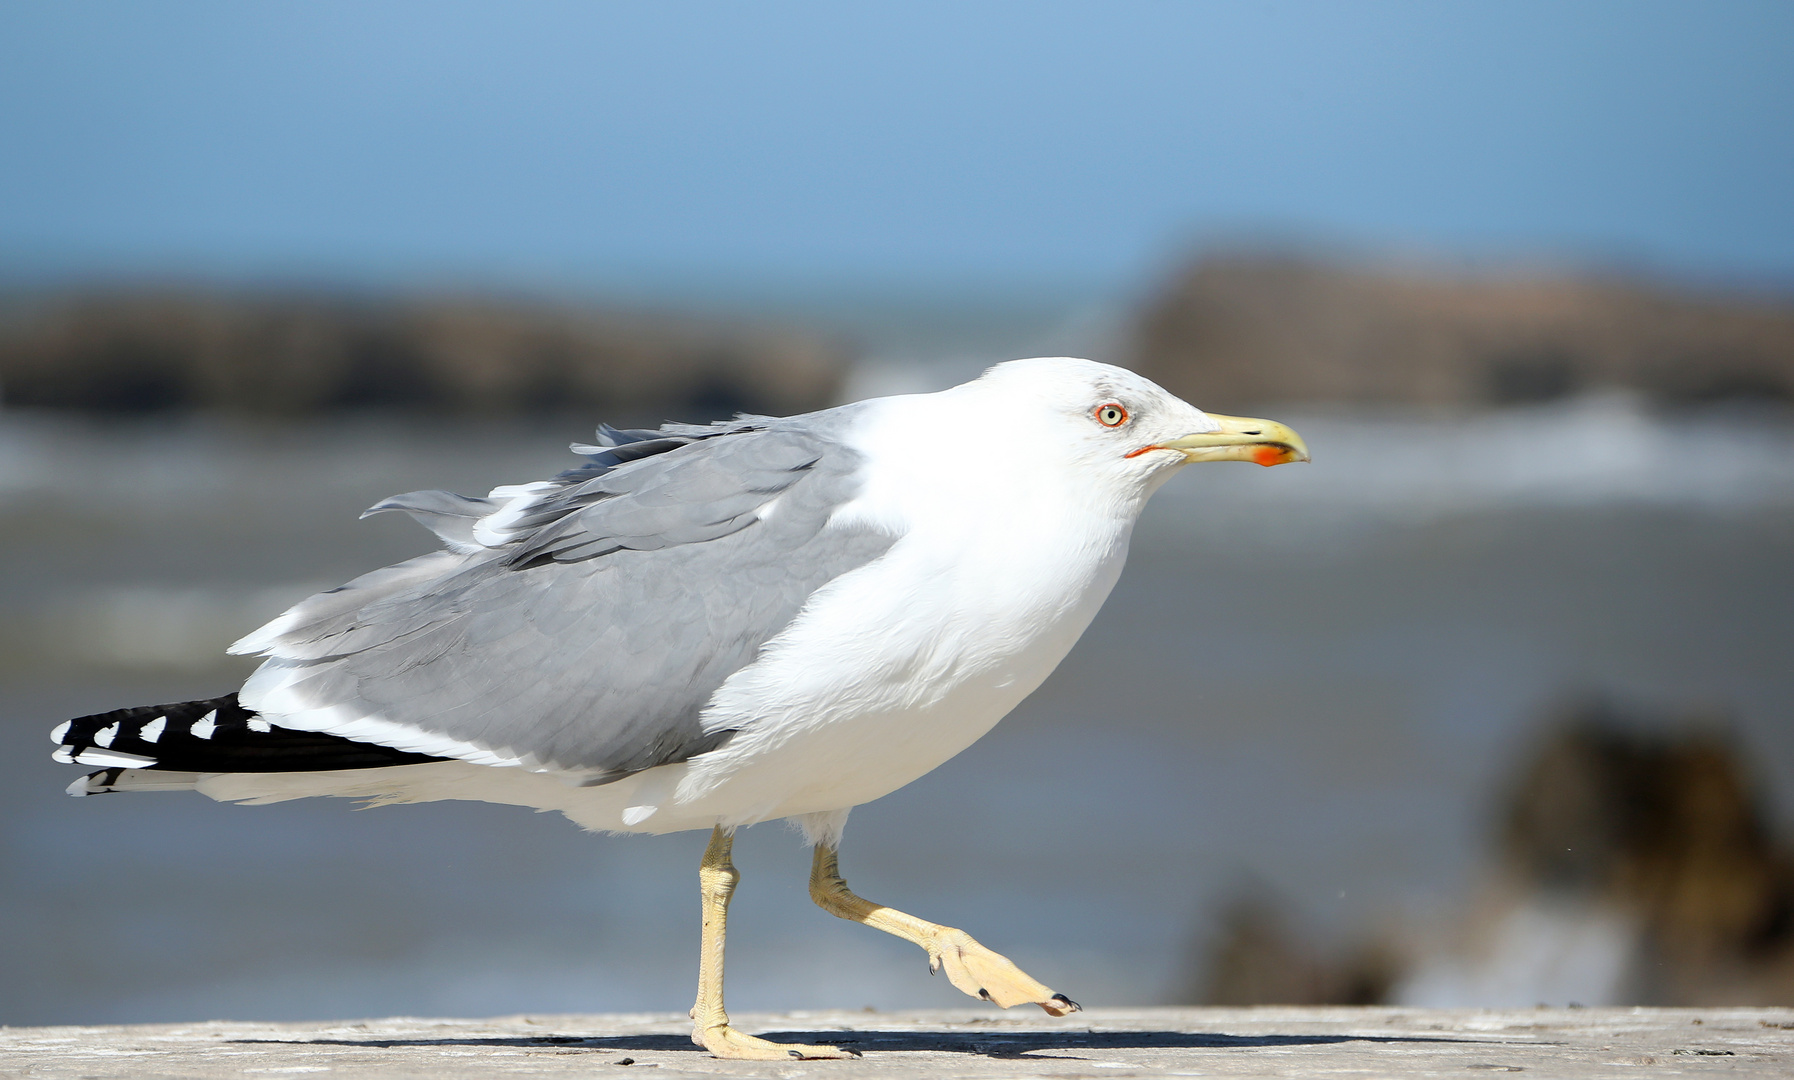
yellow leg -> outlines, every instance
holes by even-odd
[[[701,863],[700,876],[703,916],[698,998],[691,1014],[694,1021],[693,1041],[721,1059],[784,1060],[795,1058],[856,1058],[859,1054],[827,1046],[776,1043],[741,1033],[731,1027],[724,1007],[723,976],[727,911],[739,874],[731,862],[732,834],[719,826],[714,831]]]
[[[869,901],[854,894],[839,873],[837,848],[819,842],[815,847],[810,892],[813,900],[831,914],[865,924],[912,942],[927,951],[931,973],[945,969],[952,984],[972,996],[991,1001],[1004,1008],[1027,1002],[1035,1003],[1052,1016],[1061,1016],[1081,1010],[1078,1004],[1033,979],[1004,956],[984,947],[962,930],[938,925]]]

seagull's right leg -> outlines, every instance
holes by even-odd
[[[944,967],[952,984],[966,993],[1006,1008],[1031,1001],[1055,1017],[1079,1011],[1081,1007],[1063,994],[1057,993],[1029,976],[1006,957],[983,946],[963,930],[939,925],[867,900],[852,892],[838,870],[838,849],[835,843],[825,838],[814,846],[813,867],[809,887],[812,900],[829,913],[871,926],[914,943],[927,951],[931,973]]]
[[[788,1060],[795,1058],[846,1058],[860,1055],[830,1046],[776,1043],[738,1032],[730,1026],[723,999],[723,972],[727,911],[739,874],[731,860],[732,832],[719,825],[714,830],[701,864],[700,877],[703,913],[701,954],[698,996],[691,1014],[694,1021],[693,1041],[721,1059]]]

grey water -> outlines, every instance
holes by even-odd
[[[1794,815],[1794,426],[1776,414],[1653,414],[1625,398],[1595,398],[1524,410],[1448,416],[1277,413],[1311,442],[1315,463],[1264,471],[1240,464],[1189,468],[1160,494],[1140,524],[1127,574],[1062,669],[988,737],[931,775],[852,815],[842,866],[862,894],[970,932],[1086,1005],[1164,1002],[1189,982],[1218,906],[1244,888],[1279,896],[1308,931],[1329,940],[1445,917],[1478,880],[1500,782],[1556,701],[1598,692],[1653,716],[1705,715],[1734,728],[1786,828]],[[355,518],[381,496],[427,486],[474,492],[556,471],[587,425],[483,426],[370,418],[283,425],[199,419],[125,423],[0,413],[0,1024],[685,1009],[696,972],[698,833],[656,838],[588,836],[561,818],[469,802],[361,810],[343,801],[228,807],[189,793],[66,799],[61,790],[80,771],[50,762],[48,728],[75,714],[226,692],[249,670],[220,649],[304,593],[428,549],[432,539],[405,520]],[[744,876],[731,923],[730,1004],[736,1008],[955,1006],[966,1002],[909,945],[822,914],[805,897],[806,855],[797,836],[773,823],[746,831],[736,852]]]

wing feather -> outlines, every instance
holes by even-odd
[[[716,688],[792,620],[817,587],[884,554],[893,537],[831,524],[835,509],[857,493],[859,456],[835,436],[849,409],[811,417],[632,433],[603,428],[586,465],[523,491],[504,528],[512,539],[472,551],[444,551],[380,570],[303,602],[238,646],[270,658],[243,689],[243,701],[286,727],[348,735],[398,731],[376,739],[434,753],[579,771],[600,782],[714,749],[732,733],[702,731],[698,715]],[[458,502],[412,495],[375,507],[454,514],[469,508]],[[479,535],[456,524],[454,538]]]

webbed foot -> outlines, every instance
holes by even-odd
[[[1038,1005],[1050,1015],[1057,1017],[1080,1011],[1081,1007],[1063,994],[1056,993],[1024,972],[1006,957],[983,946],[961,929],[943,927],[930,936],[925,946],[929,955],[931,973],[944,968],[952,984],[969,995],[993,1002],[1003,1008],[1030,1002]]]

